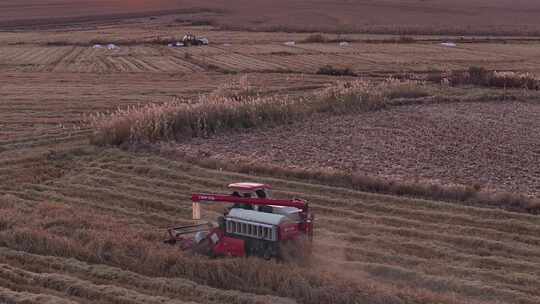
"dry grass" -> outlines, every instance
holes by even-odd
[[[95,131],[93,141],[97,144],[117,145],[128,142],[168,140],[181,140],[192,137],[202,137],[229,130],[253,128],[268,125],[280,125],[316,113],[346,113],[377,110],[386,107],[393,98],[415,98],[427,96],[428,94],[422,83],[411,81],[402,81],[394,79],[389,79],[381,83],[377,83],[361,80],[340,83],[305,97],[298,97],[289,95],[277,96],[260,96],[249,84],[246,80],[241,80],[239,84],[223,86],[211,94],[201,96],[195,100],[180,99],[169,102],[117,110],[111,114],[97,114],[89,117],[88,121]]]
[[[468,70],[463,72],[459,71],[455,71],[449,72],[447,76],[442,75],[440,80],[454,86],[459,85],[473,85],[498,88],[511,89],[515,89],[540,90],[540,78],[531,73],[509,72],[490,71],[482,67],[470,67]]]

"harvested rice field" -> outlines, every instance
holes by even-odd
[[[337,43],[317,44],[300,44],[289,46],[276,43],[257,45],[223,45],[186,49],[148,44],[122,46],[118,49],[95,48],[91,45],[55,46],[32,45],[16,46],[0,46],[0,71],[15,71],[38,72],[44,71],[86,73],[181,73],[186,74],[218,68],[230,72],[272,72],[315,73],[320,68],[326,65],[333,65],[339,67],[348,67],[359,73],[367,73],[374,71],[391,73],[416,72],[428,72],[434,70],[448,70],[465,69],[471,66],[482,66],[494,70],[539,72],[540,68],[540,55],[537,44],[528,43],[508,45],[503,43],[493,43],[477,45],[464,45],[453,48],[445,47],[435,43],[420,43],[415,45],[391,44],[368,44],[356,43],[341,47]]]

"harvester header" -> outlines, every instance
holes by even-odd
[[[269,205],[287,207],[294,207],[304,211],[308,210],[308,205],[306,201],[298,199],[286,200],[273,199],[261,198],[256,198],[238,197],[230,195],[199,194],[192,194],[192,202],[203,203],[209,203],[213,202],[224,203],[231,203],[248,205],[255,206],[265,206]]]

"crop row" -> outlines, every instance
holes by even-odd
[[[279,197],[299,196],[309,200],[317,215],[317,230],[314,273],[298,266],[291,266],[300,281],[335,272],[322,265],[332,265],[377,286],[376,295],[401,285],[414,293],[402,296],[420,303],[420,294],[448,303],[501,300],[511,302],[517,299],[524,303],[536,303],[540,295],[534,285],[540,275],[537,232],[540,225],[535,217],[496,210],[473,208],[434,202],[382,196],[342,189],[260,177],[261,181],[274,184]],[[227,260],[213,262],[181,255],[175,250],[159,247],[160,227],[173,222],[186,223],[189,216],[189,193],[196,191],[219,191],[227,182],[249,178],[242,174],[214,171],[156,157],[136,157],[121,151],[103,151],[94,156],[84,156],[70,173],[41,185],[26,185],[24,192],[12,191],[10,195],[26,202],[33,212],[25,214],[23,204],[18,203],[10,220],[1,225],[12,228],[9,236],[5,235],[3,246],[18,250],[61,257],[76,257],[82,261],[97,262],[135,272],[145,276],[167,276],[171,273],[153,257],[172,254],[182,266],[181,277],[218,288],[231,288],[249,292],[259,292],[294,298],[303,301],[309,299],[330,300],[321,294],[294,292],[289,294],[273,283],[257,276],[258,286],[276,286],[277,292],[263,291],[254,286],[234,287],[212,277],[226,276],[233,263],[239,270],[236,275],[249,281],[246,267],[257,267],[263,271],[274,265],[263,262]],[[85,251],[78,248],[77,238],[92,240]],[[207,269],[208,275],[186,268],[188,264]],[[120,236],[138,240],[130,244],[116,238]],[[208,210],[203,214],[209,219],[217,215],[213,210]],[[136,255],[128,259],[124,250],[135,250]],[[457,295],[453,302],[449,300],[447,290]],[[26,228],[14,220],[34,224]],[[339,275],[332,274],[332,280],[340,281]],[[41,205],[43,201],[56,202],[51,205]],[[103,253],[114,252],[110,260]],[[172,270],[180,265],[171,261]],[[70,220],[75,209],[79,215]]]

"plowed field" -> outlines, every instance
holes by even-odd
[[[419,179],[431,183],[454,184],[477,184],[488,188],[535,195],[540,195],[540,168],[537,164],[540,154],[540,142],[532,135],[540,131],[540,126],[537,119],[540,114],[540,107],[538,103],[493,102],[489,103],[446,104],[405,106],[394,109],[359,115],[329,118],[320,117],[296,124],[264,130],[233,134],[206,139],[198,139],[178,145],[178,149],[193,156],[204,155],[220,159],[248,160],[263,164],[272,162],[281,166],[298,167],[315,169],[330,168],[371,175],[374,174],[394,180],[408,181],[412,179]]]

